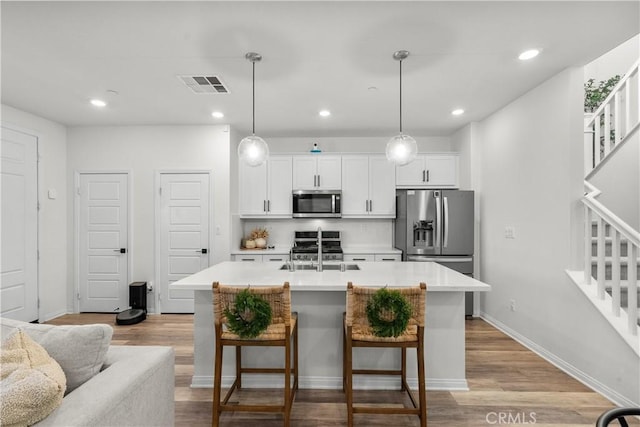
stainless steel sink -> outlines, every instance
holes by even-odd
[[[316,265],[306,264],[295,264],[295,270],[315,270],[317,269]],[[323,264],[323,270],[341,270],[341,264]],[[344,264],[345,270],[360,270],[359,266],[356,264]],[[279,270],[289,270],[289,265],[284,263]]]

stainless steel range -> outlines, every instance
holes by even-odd
[[[291,259],[295,261],[318,261],[318,253],[321,252],[322,256],[322,261],[343,261],[343,251],[341,247],[340,236],[340,231],[319,231],[296,231],[294,234],[294,244],[291,250]],[[320,239],[317,237],[320,235]]]

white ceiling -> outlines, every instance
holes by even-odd
[[[256,134],[263,136],[391,136],[398,132],[398,62],[392,59],[393,52],[404,48],[412,54],[403,63],[403,131],[414,136],[447,135],[469,122],[480,120],[567,67],[582,66],[640,32],[639,1],[532,1],[445,1],[353,1],[308,1],[92,2],[1,2],[1,102],[69,126],[144,125],[205,125],[227,123],[246,134],[251,128],[251,65],[243,56],[251,50],[262,54],[264,59],[256,65]],[[178,79],[177,75],[218,75],[229,88],[230,94],[194,94]],[[531,46],[543,50],[540,56],[530,62],[518,61],[517,54]],[[110,104],[102,111],[87,104],[91,97],[105,98]],[[460,106],[468,112],[460,117],[451,117],[450,110]],[[209,115],[215,110],[223,111],[226,118],[217,121]],[[333,112],[330,118],[320,118],[317,113],[323,107]]]

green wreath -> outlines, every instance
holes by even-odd
[[[411,307],[405,297],[397,290],[390,290],[386,288],[382,288],[375,292],[367,304],[366,312],[369,323],[372,329],[373,334],[379,337],[397,337],[403,333],[407,328],[409,320],[411,316]]]
[[[227,322],[230,331],[243,338],[255,338],[265,331],[271,322],[272,312],[271,307],[267,301],[258,295],[251,293],[247,288],[237,294],[233,310],[226,308],[224,312]]]

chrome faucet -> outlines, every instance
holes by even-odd
[[[318,251],[317,258],[318,256],[317,265],[317,269],[318,273],[323,271],[322,250],[322,232],[321,227],[318,227],[317,234],[318,232]]]

